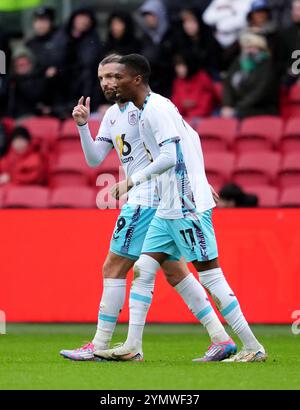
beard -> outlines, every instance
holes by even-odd
[[[113,92],[106,93],[104,92],[105,99],[110,103],[114,103],[118,100],[116,95],[116,91],[111,91]]]

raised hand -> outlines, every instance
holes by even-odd
[[[72,114],[73,118],[77,124],[78,125],[83,125],[87,123],[90,113],[90,97],[86,97],[85,105],[84,102],[84,97],[82,96],[79,100],[77,105],[74,108]]]

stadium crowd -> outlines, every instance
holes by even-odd
[[[300,45],[300,0],[219,0],[185,1],[183,7],[181,1],[146,0],[132,15],[124,10],[113,11],[108,17],[104,36],[100,37],[99,25],[92,10],[84,7],[73,11],[68,20],[59,27],[56,23],[55,10],[49,7],[40,7],[32,12],[32,35],[12,50],[6,35],[0,30],[0,48],[6,52],[8,63],[8,75],[0,76],[0,165],[0,185],[14,184],[48,184],[43,150],[33,141],[27,129],[20,127],[26,119],[37,116],[67,121],[75,103],[81,95],[91,96],[93,120],[101,120],[107,106],[100,91],[96,74],[99,61],[110,53],[141,53],[149,59],[152,69],[151,86],[152,90],[170,98],[177,106],[182,115],[195,127],[201,127],[201,122],[210,117],[239,121],[258,116],[281,116],[284,120],[300,114],[300,53],[294,56]],[[27,172],[27,177],[21,177],[23,167]],[[291,103],[291,94],[296,95]],[[12,162],[14,170],[10,171]]]

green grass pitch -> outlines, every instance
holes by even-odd
[[[300,389],[300,335],[296,336],[292,334],[290,326],[253,326],[254,332],[267,348],[270,359],[265,363],[192,363],[191,359],[204,353],[209,343],[208,337],[199,325],[147,325],[144,337],[144,362],[73,362],[59,356],[58,352],[62,349],[79,347],[83,343],[89,341],[95,330],[95,325],[59,324],[7,324],[7,335],[0,335],[0,389],[95,389],[99,390],[156,389]],[[113,342],[124,341],[127,329],[126,325],[118,325]]]

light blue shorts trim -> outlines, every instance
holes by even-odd
[[[212,220],[212,209],[199,214],[193,219],[184,218],[171,220],[169,219],[163,219],[157,216],[153,218],[147,233],[141,253],[146,253],[161,252],[172,256],[174,259],[179,260],[182,255],[187,262],[198,261],[208,261],[218,257],[217,245]]]
[[[125,204],[122,208],[121,212],[116,223],[110,244],[110,251],[120,256],[135,260],[137,260],[140,256],[143,244],[145,238],[150,224],[156,212],[156,208],[143,207],[139,205]]]

